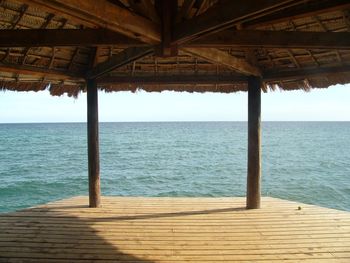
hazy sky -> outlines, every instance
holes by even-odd
[[[210,93],[201,94],[167,92],[159,93],[147,93],[142,91],[135,93],[125,92],[109,93],[99,92],[99,115],[100,121],[218,121],[247,121],[247,93],[220,94]],[[350,121],[350,85],[342,86],[338,85],[325,89],[315,89],[310,92],[298,91],[280,91],[270,92],[262,95],[262,121],[305,121],[309,120],[320,121]],[[63,97],[51,97],[47,91],[41,92],[14,92],[6,91],[0,93],[0,123],[25,122],[86,122],[86,94],[81,94],[78,99]]]

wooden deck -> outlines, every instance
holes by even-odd
[[[108,262],[235,262],[350,262],[350,213],[266,197],[262,199],[263,208],[259,210],[244,210],[245,198],[164,198],[102,197],[103,208],[87,208],[88,197],[75,197],[22,211],[0,215],[0,262],[91,262],[95,261]]]

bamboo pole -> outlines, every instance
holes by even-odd
[[[98,91],[96,82],[93,80],[87,80],[87,124],[88,146],[88,160],[89,182],[89,207],[100,207],[101,200],[100,183],[100,175],[99,152],[99,143],[98,120]]]
[[[261,122],[261,79],[257,77],[249,77],[248,80],[248,163],[247,186],[247,198],[246,205],[247,209],[255,209],[260,208],[261,190]]]

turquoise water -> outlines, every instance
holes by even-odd
[[[177,123],[101,123],[100,128],[101,180],[102,193],[106,195],[141,196],[241,196],[245,195],[247,152],[247,124],[243,122],[182,122]],[[350,122],[264,122],[263,126],[262,193],[266,195],[350,211]],[[10,211],[54,200],[77,195],[87,195],[87,167],[86,124],[80,123],[60,124],[0,124],[0,212]]]

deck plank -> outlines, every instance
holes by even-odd
[[[338,262],[350,262],[350,213],[311,205],[268,197],[262,198],[263,208],[258,210],[244,210],[245,198],[184,198],[102,197],[103,208],[93,209],[87,207],[88,198],[83,196],[69,198],[19,211],[0,215],[0,262],[179,262]]]

